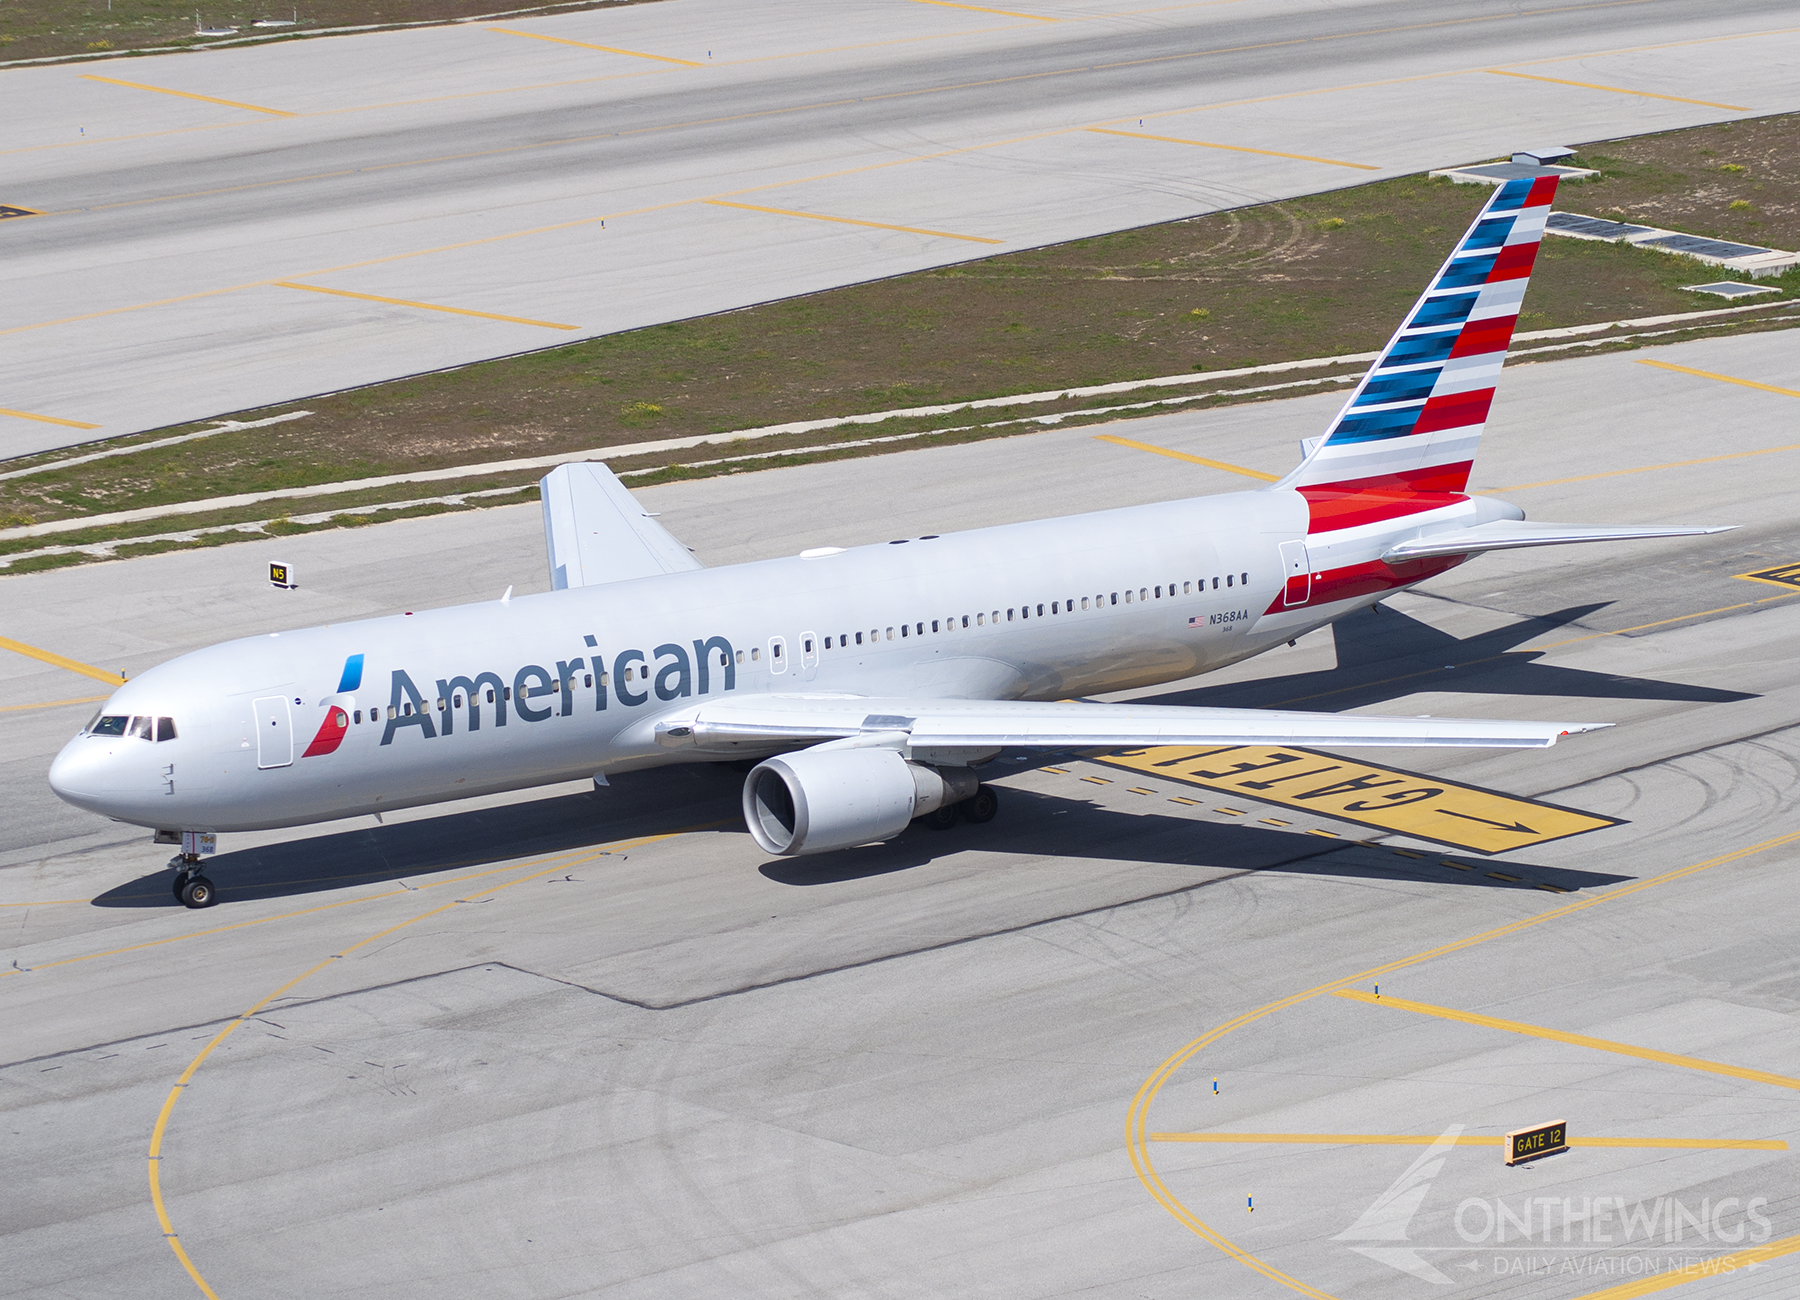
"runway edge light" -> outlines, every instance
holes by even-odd
[[[1511,1131],[1505,1135],[1506,1164],[1510,1166],[1567,1151],[1569,1147],[1565,1121],[1558,1121]]]

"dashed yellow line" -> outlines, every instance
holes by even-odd
[[[724,207],[833,223],[845,224],[990,245],[1003,244],[1004,240],[959,234],[932,229],[922,228],[756,205],[713,199],[703,201],[706,205]]]
[[[296,117],[296,113],[230,100],[90,74],[81,74],[84,79],[130,88],[282,117]]]
[[[489,27],[489,31],[637,58],[690,67],[701,67],[706,65],[702,62],[660,55],[528,32],[520,30],[495,27]]]
[[[99,429],[101,425],[0,407],[0,416],[8,417],[86,430]]]
[[[1314,156],[1152,134],[1106,128],[1092,127],[1086,129],[1091,133],[1112,135],[1212,149],[1283,158],[1369,171],[1381,170],[1376,166]]]
[[[1645,91],[1550,77],[1488,67],[1484,70],[1492,74],[1606,92],[1642,97],[1740,112],[1751,112],[1745,107]]]
[[[1230,463],[1210,459],[1112,435],[1094,435],[1096,440],[1204,466],[1267,482],[1277,482],[1279,476],[1265,473]]]
[[[422,302],[328,288],[288,281],[276,281],[272,284],[277,287],[363,300],[423,310],[568,331],[578,330],[579,326],[467,309],[457,308]]]
[[[0,648],[113,685],[122,685],[126,681],[123,676],[20,642],[0,636]],[[20,706],[20,708],[49,707],[36,705]],[[64,701],[63,703],[74,703],[87,701]]]
[[[1153,1142],[1300,1145],[1451,1145],[1477,1147],[1504,1147],[1505,1135],[1463,1135],[1453,1138],[1431,1135],[1292,1133],[1177,1133],[1150,1133],[1147,1139]],[[1601,1148],[1722,1150],[1789,1150],[1787,1141],[1776,1139],[1741,1139],[1578,1137],[1568,1139],[1570,1146]]]
[[[1592,1049],[1793,1090],[1800,1090],[1800,1079],[1612,1041],[1393,997],[1379,997],[1359,989],[1334,989],[1332,995],[1386,1008],[1410,1011],[1424,1015]]]

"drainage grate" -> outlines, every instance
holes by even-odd
[[[1548,229],[1556,232],[1607,240],[1625,239],[1634,235],[1651,233],[1654,228],[1559,211],[1551,214],[1547,222]]]
[[[1770,249],[1685,234],[1672,234],[1638,242],[1639,246],[1656,248],[1703,257],[1735,258],[1767,253]]]

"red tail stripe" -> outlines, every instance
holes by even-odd
[[[1464,501],[1466,497],[1459,493],[1365,493],[1320,495],[1320,488],[1305,487],[1298,490],[1307,498],[1310,509],[1308,534],[1316,534],[1380,522],[1437,509]]]
[[[1413,584],[1457,566],[1466,560],[1467,556],[1449,556],[1403,561],[1393,565],[1379,559],[1313,575],[1307,600],[1301,605],[1285,604],[1285,592],[1278,592],[1265,614],[1277,614],[1284,611],[1322,605],[1386,591]]]
[[[1526,278],[1530,275],[1535,257],[1540,245],[1536,242],[1506,246],[1502,248],[1487,279],[1487,283]]]
[[[1447,429],[1479,424],[1485,421],[1495,390],[1490,388],[1461,393],[1447,394],[1430,398],[1422,409],[1414,428],[1414,434],[1427,434]]]
[[[1522,207],[1526,208],[1550,205],[1554,200],[1559,176],[1550,176],[1536,179],[1533,184]]]
[[[1474,355],[1505,351],[1509,345],[1512,332],[1516,323],[1516,316],[1504,316],[1468,322],[1463,328],[1450,354],[1451,359]]]

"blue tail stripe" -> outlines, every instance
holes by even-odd
[[[1459,325],[1467,319],[1479,295],[1467,294],[1426,300],[1421,304],[1412,320],[1408,322],[1407,329],[1454,324]]]
[[[1406,408],[1344,417],[1330,436],[1333,443],[1370,441],[1409,434],[1416,423],[1423,406],[1411,406]]]
[[[1487,208],[1489,213],[1516,211],[1523,208],[1525,200],[1529,195],[1533,181],[1529,177],[1506,182]]]
[[[360,653],[347,656],[338,687],[338,693],[347,693],[359,690],[363,672],[364,655]]]
[[[1465,250],[1496,248],[1503,246],[1516,221],[1516,215],[1497,218],[1489,218],[1481,220],[1465,239],[1463,246]]]
[[[1435,334],[1402,339],[1392,346],[1382,361],[1383,368],[1447,360],[1462,332],[1458,329]]]
[[[1353,404],[1357,407],[1363,407],[1409,401],[1421,401],[1429,397],[1441,372],[1437,367],[1432,369],[1378,377],[1368,382]]]
[[[1434,287],[1439,289],[1462,288],[1485,283],[1497,259],[1497,252],[1473,257],[1455,259],[1447,266]]]

